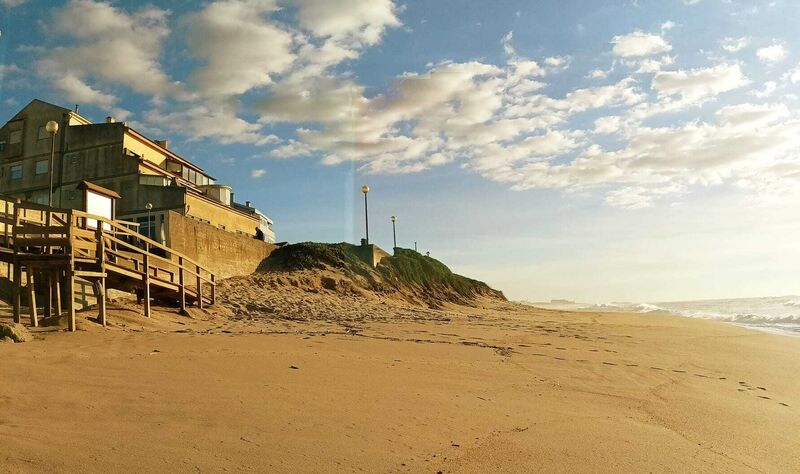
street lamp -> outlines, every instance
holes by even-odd
[[[368,215],[368,203],[367,196],[370,190],[369,186],[363,184],[361,190],[364,195],[365,209],[365,224],[366,236],[365,243],[369,246],[369,238]]]
[[[54,151],[55,153],[55,136],[58,131],[59,127],[58,122],[50,120],[52,121],[48,121],[45,127],[47,132],[51,134],[51,151],[49,163],[49,183],[48,206],[52,207],[53,183]]]
[[[393,229],[393,237],[394,247],[392,248],[396,249],[397,247],[396,234],[396,227],[395,225],[397,218],[395,215],[391,216],[391,220]]]
[[[153,207],[153,203],[147,202],[149,203],[146,203],[145,207],[147,211],[147,225],[148,230],[147,237],[151,239],[151,230],[153,226],[152,227],[151,220],[151,211]],[[146,247],[149,252],[149,242],[146,242]]]

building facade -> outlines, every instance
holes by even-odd
[[[88,203],[80,187],[84,181],[115,191],[120,197],[116,203],[116,218],[139,222],[140,232],[170,246],[169,218],[176,215],[192,219],[225,231],[269,242],[276,241],[271,220],[254,207],[234,203],[232,188],[219,184],[201,168],[170,150],[166,140],[151,140],[128,126],[109,117],[104,123],[92,123],[73,111],[35,99],[18,113],[0,129],[0,193],[41,204],[47,204],[50,179],[49,167],[52,139],[45,127],[47,122],[52,120],[59,123],[59,130],[55,136],[55,151],[53,165],[53,206],[85,210]]]

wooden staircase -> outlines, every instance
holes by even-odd
[[[20,323],[21,297],[24,288],[28,295],[31,325],[38,326],[36,291],[44,292],[44,316],[62,315],[62,303],[66,303],[69,331],[75,331],[75,302],[76,280],[85,280],[93,286],[98,305],[100,323],[106,325],[106,291],[110,288],[136,293],[143,305],[145,317],[151,317],[151,299],[174,301],[184,312],[188,303],[201,308],[215,303],[215,275],[195,261],[139,233],[138,224],[117,220],[111,220],[76,210],[60,209],[24,202],[11,198],[0,196],[0,261],[6,264],[6,280],[10,282],[14,321]],[[23,288],[23,274],[27,283]],[[62,298],[62,287],[66,297]]]

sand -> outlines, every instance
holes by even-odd
[[[214,311],[193,311],[193,317],[178,316],[174,309],[157,308],[151,321],[142,318],[136,305],[112,303],[108,329],[91,322],[92,312],[80,313],[78,333],[68,334],[53,326],[37,329],[33,343],[0,345],[0,470],[11,472],[117,471],[164,472],[560,472],[795,472],[800,470],[800,338],[761,333],[715,322],[663,316],[577,313],[533,309],[514,304],[485,301],[477,308],[422,309],[379,298],[370,299],[302,288],[275,292],[250,307],[236,299],[257,290],[235,279]],[[0,311],[2,322],[9,319],[7,308]]]

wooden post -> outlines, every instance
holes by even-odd
[[[13,272],[14,272],[14,280],[12,288],[13,312],[13,319],[15,323],[21,323],[21,303],[22,281],[22,275],[21,266],[18,260],[15,260]]]
[[[98,321],[104,328],[107,324],[106,303],[106,286],[105,277],[100,277],[97,283],[97,297],[99,314],[98,315]],[[99,271],[105,275],[105,248],[103,234],[104,223],[98,221],[96,232],[97,247],[96,252],[96,256],[99,266]]]
[[[62,313],[61,284],[61,270],[57,270],[52,273],[55,305],[55,312],[57,317],[60,317]]]
[[[17,231],[19,224],[19,207],[21,200],[17,198],[14,203],[13,219],[12,236],[14,241],[13,248],[14,276],[14,284],[12,288],[13,310],[13,319],[15,323],[21,323],[21,303],[22,281],[21,263],[19,257],[19,247],[16,238]]]
[[[178,268],[179,276],[179,291],[180,309],[181,313],[186,313],[186,294],[185,289],[184,266],[184,260],[181,255],[178,259],[179,270]]]
[[[98,308],[98,321],[104,328],[107,324],[106,303],[106,295],[105,278],[99,278],[96,283],[97,294]]]
[[[44,317],[49,318],[52,314],[53,305],[52,304],[53,295],[52,278],[52,270],[44,272],[40,275],[45,278],[45,288],[46,298],[44,308]]]
[[[211,283],[211,305],[214,305],[216,301],[216,289],[215,276],[212,272],[210,275]]]
[[[34,327],[38,327],[38,321],[37,312],[35,291],[34,284],[34,271],[29,265],[27,268],[27,283],[28,293],[31,324]]]
[[[201,266],[197,265],[196,266],[197,278],[196,283],[197,281],[197,306],[199,309],[203,309],[202,294]]]
[[[150,318],[151,316],[150,289],[150,278],[149,271],[150,267],[149,262],[149,253],[143,253],[143,285],[144,313],[145,317]]]
[[[76,331],[75,302],[74,300],[75,294],[75,280],[74,267],[67,271],[67,300],[68,322],[68,328],[71,333]]]

